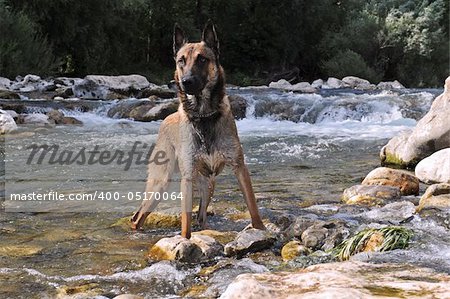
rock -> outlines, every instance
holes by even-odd
[[[9,113],[4,110],[0,110],[0,134],[4,134],[9,133],[17,129],[17,125],[13,118]]]
[[[246,117],[247,102],[245,98],[241,96],[237,95],[229,95],[228,98],[229,99],[231,108],[234,118],[238,120]]]
[[[178,260],[182,262],[191,263],[196,263],[200,261],[202,256],[202,251],[199,246],[198,246],[190,240],[178,235],[170,238],[163,238],[159,240],[156,244],[152,246],[148,254],[150,258],[157,260]]]
[[[107,116],[113,118],[130,118],[130,112],[135,108],[141,106],[146,106],[146,109],[150,110],[150,109],[156,105],[155,100],[154,98],[150,99],[131,99],[123,100],[118,103],[110,108],[108,111]]]
[[[311,86],[312,85],[308,82],[302,82],[292,85],[292,86],[290,90],[298,92],[307,93],[314,93],[318,90],[315,87]]]
[[[81,98],[111,99],[120,96],[130,97],[139,93],[143,90],[152,86],[156,86],[156,85],[149,83],[145,77],[138,75],[116,76],[87,75],[82,82],[73,86],[73,91],[75,96]]]
[[[342,79],[342,82],[346,84],[351,88],[363,90],[372,90],[376,88],[376,86],[375,85],[370,83],[368,80],[362,79],[358,77],[352,76],[347,76]]]
[[[444,93],[437,97],[432,104],[429,111],[417,124],[412,132],[407,132],[393,138],[381,149],[380,158],[383,165],[393,164],[398,165],[404,168],[413,167],[421,160],[442,149],[450,147],[450,123],[447,116],[450,115],[450,76],[446,81]]]
[[[123,294],[113,297],[113,299],[144,299],[144,297],[138,295],[130,294]]]
[[[395,297],[402,298],[446,298],[450,292],[450,279],[446,273],[438,273],[428,268],[423,268],[407,264],[377,264],[347,261],[347,262],[319,264],[291,272],[282,272],[254,274],[244,274],[237,277],[220,297],[220,299],[227,299],[238,298],[242,299],[259,298],[302,298],[306,299],[319,298],[380,298]]]
[[[34,245],[5,245],[3,244],[0,248],[0,256],[9,257],[25,257],[35,255],[42,251],[43,247],[38,246]]]
[[[157,86],[153,85],[152,87],[146,88],[141,91],[137,96],[137,98],[148,98],[154,96],[155,96],[162,99],[169,99],[177,97],[177,95],[176,91],[168,88],[169,87],[164,88]]]
[[[175,228],[179,228],[181,224],[181,218],[180,213],[178,208],[170,209],[163,210],[157,211],[153,211],[146,219],[142,227],[144,229],[153,229],[157,228],[160,229]],[[131,217],[125,217],[121,218],[112,225],[114,227],[119,227],[125,230],[130,230],[131,226]]]
[[[308,93],[313,93],[317,91],[316,88],[312,87],[308,82],[301,82],[294,85],[291,85],[291,83],[284,79],[280,79],[279,81],[275,82],[271,82],[269,85],[270,88],[282,89],[283,90],[290,91],[294,91]]]
[[[58,97],[65,99],[74,96],[74,95],[73,91],[71,87],[60,87],[55,90],[55,94],[54,97],[55,99]]]
[[[295,238],[300,238],[302,234],[307,228],[311,226],[315,223],[316,219],[314,219],[303,217],[297,217],[294,222],[291,224],[289,226],[285,231],[286,236],[290,239]]]
[[[426,191],[421,198],[417,210],[419,212],[424,209],[428,209],[433,208],[444,210],[446,209],[450,209],[450,184],[446,183],[442,183],[440,184],[435,184],[428,187]]]
[[[212,259],[223,254],[223,246],[211,237],[205,235],[195,234],[189,239],[180,236],[176,236],[169,238],[160,239],[150,250],[149,257],[156,260],[177,260],[188,263],[195,263]]]
[[[62,86],[71,86],[81,84],[83,81],[83,79],[79,78],[60,77],[59,77],[58,77],[54,79],[54,83],[57,85]]]
[[[436,152],[430,156],[424,159],[418,163],[415,169],[416,176],[423,182],[428,184],[433,183],[450,183],[450,146],[449,148],[443,149]]]
[[[315,88],[322,88],[322,86],[324,83],[325,82],[321,79],[316,79],[318,80],[314,80],[311,84],[312,87]]]
[[[51,124],[47,115],[39,113],[35,113],[31,114],[21,114],[19,115],[17,123],[19,124],[34,125],[42,126]]]
[[[5,90],[0,90],[0,99],[20,99],[20,96],[16,93],[11,91]]]
[[[4,77],[0,77],[0,89],[9,89],[9,88],[12,84],[11,80],[8,80],[10,79]]]
[[[201,250],[203,254],[203,259],[207,260],[212,259],[223,254],[223,246],[212,237],[207,235],[204,235],[199,233],[197,234],[193,234],[191,237],[190,241],[196,244]]]
[[[281,255],[284,261],[288,261],[300,256],[305,256],[311,254],[312,252],[310,249],[303,245],[298,241],[291,241],[284,245],[281,251]]]
[[[396,80],[394,81],[381,82],[375,87],[378,89],[387,90],[398,89],[402,89],[406,88],[398,81]]]
[[[54,109],[46,113],[47,117],[48,116],[50,122],[54,122],[54,123],[58,124],[62,123],[64,116],[64,115],[61,111]]]
[[[358,215],[364,218],[371,220],[369,221],[391,222],[400,222],[410,217],[414,214],[415,210],[415,205],[411,202],[405,201],[390,203],[382,207],[373,209]]]
[[[349,231],[346,227],[344,222],[336,220],[329,221],[318,221],[313,225],[308,228],[302,233],[301,237],[301,241],[303,245],[314,250],[322,250],[326,251],[332,249],[340,243],[349,236]]]
[[[83,122],[73,117],[68,116],[64,116],[60,124],[67,125],[82,125],[83,123]]]
[[[192,236],[196,235],[200,235],[207,236],[214,238],[215,240],[221,244],[226,244],[230,242],[236,238],[237,232],[233,231],[227,231],[223,232],[214,230],[203,230],[201,231],[194,232],[193,231]]]
[[[329,77],[327,81],[322,87],[324,89],[334,89],[345,88],[349,87],[348,85],[341,80],[338,79],[333,77]]]
[[[401,193],[399,188],[395,187],[388,186],[368,185],[356,185],[351,187],[344,190],[342,198],[343,202],[347,204],[377,205],[382,205],[389,201],[396,200],[401,197]]]
[[[36,75],[29,74],[25,76],[22,82],[24,85],[32,83],[39,83],[37,82],[41,81],[41,77]]]
[[[2,103],[0,105],[5,111],[8,110],[12,110],[19,114],[25,113],[26,112],[26,108],[24,104],[8,103]]]
[[[393,169],[385,167],[380,167],[371,171],[362,182],[362,185],[382,185],[395,187],[399,188],[402,195],[419,195],[419,179],[409,172],[404,170]]]
[[[176,101],[172,101],[160,103],[153,106],[153,107],[145,105],[139,106],[130,110],[129,117],[137,121],[142,121],[147,122],[159,120],[163,120],[164,119],[171,114],[177,112],[179,104],[177,100]]]
[[[18,117],[18,113],[16,111],[12,110],[5,110],[3,111],[10,115],[13,119],[16,119]]]
[[[270,248],[275,241],[275,237],[270,233],[266,231],[252,228],[247,230],[241,231],[237,236],[235,240],[225,245],[224,249],[225,255],[230,256],[236,255],[241,256],[249,252],[255,252]]]
[[[234,279],[239,275],[245,273],[265,273],[270,271],[265,266],[257,264],[249,258],[244,258],[239,260],[231,259],[220,260],[217,264],[210,267],[202,268],[199,274],[203,277],[208,277],[207,283],[209,287],[201,293],[191,297],[198,298],[216,298],[222,294],[230,283]]]
[[[291,83],[284,79],[281,79],[276,82],[271,82],[269,85],[270,88],[273,88],[287,90],[292,87]]]

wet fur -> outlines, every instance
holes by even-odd
[[[258,210],[249,174],[246,166],[234,119],[228,98],[225,93],[225,79],[224,72],[219,62],[219,45],[214,26],[209,22],[204,29],[201,42],[188,44],[181,29],[175,25],[174,36],[174,57],[177,65],[174,77],[178,88],[178,96],[180,100],[180,105],[177,112],[169,116],[162,122],[154,152],[161,150],[165,151],[170,162],[163,165],[149,164],[146,191],[151,192],[162,192],[166,190],[172,176],[178,166],[181,176],[180,188],[183,194],[181,222],[182,226],[181,235],[190,239],[193,189],[192,183],[196,185],[200,198],[198,220],[203,229],[206,225],[206,211],[214,192],[215,186],[215,178],[227,165],[233,168],[251,216],[253,227],[264,229]],[[149,213],[155,209],[159,201],[144,201],[131,220],[133,228],[137,229],[141,227]],[[189,89],[186,84],[191,83]],[[190,91],[189,95],[186,90]]]

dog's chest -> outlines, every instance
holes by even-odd
[[[195,159],[194,163],[195,165],[195,169],[203,175],[205,176],[209,176],[213,175],[216,176],[222,171],[226,164],[227,158],[225,153],[219,151],[215,151],[211,153],[199,152],[195,155]]]

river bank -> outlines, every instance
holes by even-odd
[[[267,248],[237,256],[226,257],[220,254],[208,260],[193,265],[178,261],[158,261],[148,256],[152,246],[162,238],[179,234],[178,220],[169,207],[161,207],[158,218],[142,232],[133,232],[118,219],[129,216],[137,207],[139,203],[126,201],[107,207],[94,203],[89,205],[90,212],[2,213],[0,228],[2,248],[0,252],[0,289],[3,297],[111,298],[121,294],[130,293],[149,298],[160,297],[197,296],[233,298],[246,286],[256,295],[278,294],[276,285],[290,286],[293,293],[314,296],[340,294],[344,296],[445,297],[449,289],[450,258],[448,211],[428,208],[417,214],[415,209],[429,184],[418,182],[419,194],[403,195],[387,203],[371,205],[354,205],[341,201],[344,190],[363,181],[367,174],[380,165],[379,151],[392,138],[415,127],[418,121],[428,112],[435,97],[442,93],[443,89],[357,89],[346,87],[334,89],[318,88],[313,92],[299,92],[285,84],[285,88],[256,87],[250,88],[228,87],[227,92],[245,104],[235,105],[244,111],[237,123],[262,215],[276,239]],[[13,110],[18,114],[39,115],[48,122],[22,124],[6,135],[5,168],[6,191],[26,182],[28,188],[57,189],[62,192],[90,192],[96,190],[123,192],[142,189],[145,165],[134,165],[126,172],[116,166],[89,168],[88,172],[78,172],[76,168],[47,167],[30,172],[21,165],[28,155],[25,146],[31,143],[64,144],[73,148],[114,147],[125,149],[136,141],[154,143],[160,120],[145,122],[133,120],[129,116],[173,101],[160,95],[170,93],[169,87],[157,87],[162,93],[154,100],[130,98],[131,94],[122,99],[45,98],[19,93],[19,99],[0,100],[4,110]],[[208,235],[225,247],[249,224],[249,215],[231,172],[227,171],[219,177],[216,193],[211,206]],[[383,252],[369,251],[356,254],[347,262],[332,264],[337,259],[328,250],[365,228],[381,228],[393,225],[412,230],[414,235],[406,248]],[[292,240],[309,248],[306,255],[299,254],[292,259],[283,259],[282,248]],[[53,116],[55,108],[66,117],[73,117],[82,123],[75,125],[58,123]],[[94,93],[105,97],[105,89],[95,89]],[[304,242],[314,238],[318,240],[315,244]],[[315,285],[305,289],[305,281]],[[325,278],[335,284],[322,283]],[[9,108],[20,107],[21,112]]]

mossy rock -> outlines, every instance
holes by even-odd
[[[20,257],[31,256],[37,254],[43,250],[43,247],[32,245],[7,245],[5,246],[1,246],[0,249],[0,256],[13,257]]]
[[[291,241],[284,245],[281,251],[281,255],[284,261],[287,261],[292,260],[300,256],[305,256],[311,254],[312,252],[310,249],[305,246],[300,243],[302,242],[297,241],[293,240],[295,241]]]
[[[143,229],[164,228],[176,228],[181,226],[181,215],[178,213],[174,213],[152,212],[146,219],[142,227]],[[128,216],[130,217],[125,217],[121,218],[111,226],[114,227],[120,227],[126,230],[131,229],[131,220],[132,216]]]

